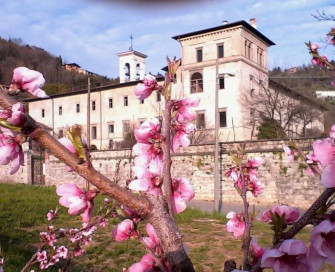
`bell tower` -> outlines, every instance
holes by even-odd
[[[145,60],[147,56],[139,52],[133,50],[125,52],[116,54],[119,56],[119,69],[120,83],[139,80],[142,79],[145,75]]]

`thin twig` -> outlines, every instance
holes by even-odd
[[[173,217],[175,210],[173,199],[172,190],[171,166],[172,164],[170,146],[171,148],[171,114],[173,103],[168,97],[165,101],[165,113],[164,128],[163,133],[164,133],[163,156],[163,186],[166,199],[168,206],[170,216]]]

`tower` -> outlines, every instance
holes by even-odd
[[[145,76],[145,60],[147,56],[139,52],[132,50],[132,46],[129,51],[117,54],[119,57],[119,69],[120,83],[128,82],[131,81],[135,81],[141,79]]]

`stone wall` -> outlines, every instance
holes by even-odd
[[[31,151],[27,150],[29,151],[24,151],[24,165],[19,168],[18,172],[13,175],[10,175],[11,168],[10,164],[8,165],[0,165],[0,180],[1,182],[12,183],[17,183],[32,184],[31,175],[32,177],[31,168],[31,163],[32,155]]]
[[[322,192],[323,188],[319,180],[306,174],[303,162],[290,162],[282,150],[284,145],[288,145],[288,141],[275,141],[254,141],[246,142],[245,147],[247,157],[259,156],[265,160],[265,164],[259,168],[259,176],[261,181],[265,186],[264,193],[257,198],[250,197],[251,204],[270,205],[276,203],[281,203],[300,206],[302,208],[308,207],[317,197]],[[200,200],[214,201],[214,145],[193,145],[173,155],[173,160],[172,177],[188,177],[191,181],[195,189],[196,194],[195,199]],[[131,177],[131,167],[133,158],[130,150],[122,150],[100,151],[92,152],[92,161],[95,168],[101,173],[123,185],[125,184],[125,180]],[[221,156],[220,160],[222,167],[222,188],[221,193],[223,202],[238,203],[242,202],[233,186],[232,180],[223,176],[228,168],[232,166],[231,159],[229,154],[243,145],[243,142],[221,143]],[[86,183],[84,179],[72,172],[67,172],[65,165],[52,156],[47,156],[45,161],[46,165],[45,185],[56,185],[67,182],[75,182],[80,186],[85,187]],[[311,150],[310,145],[316,139],[302,139],[296,141],[298,145],[307,151]]]

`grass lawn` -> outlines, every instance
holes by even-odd
[[[39,232],[45,230],[47,225],[46,214],[48,210],[58,207],[58,198],[55,192],[55,187],[47,187],[24,185],[0,184],[0,243],[2,254],[5,258],[6,272],[13,272],[20,271],[36,250],[39,240]],[[198,210],[188,209],[184,213],[178,214],[177,219],[184,241],[190,250],[189,255],[197,271],[223,271],[223,265],[226,260],[232,258],[239,264],[241,259],[241,241],[234,239],[232,235],[227,233],[224,225],[226,221],[224,215],[206,214]],[[139,260],[145,252],[143,247],[136,241],[115,242],[111,237],[112,228],[119,222],[116,220],[111,220],[106,228],[100,228],[94,233],[93,240],[85,249],[85,254],[71,261],[68,271],[100,272],[105,271],[122,271],[122,267],[128,267]],[[68,216],[66,208],[60,206],[59,219],[55,220],[53,226],[58,227],[81,227],[81,222],[79,216]],[[252,234],[258,237],[259,243],[264,246],[269,246],[271,242],[271,231],[268,225],[257,221]],[[308,242],[308,229],[298,237]],[[102,199],[100,196],[95,203],[97,208],[101,207]],[[59,267],[51,267],[46,271],[58,271]],[[332,267],[325,267],[322,271],[335,271]],[[39,271],[35,265],[34,270]]]

